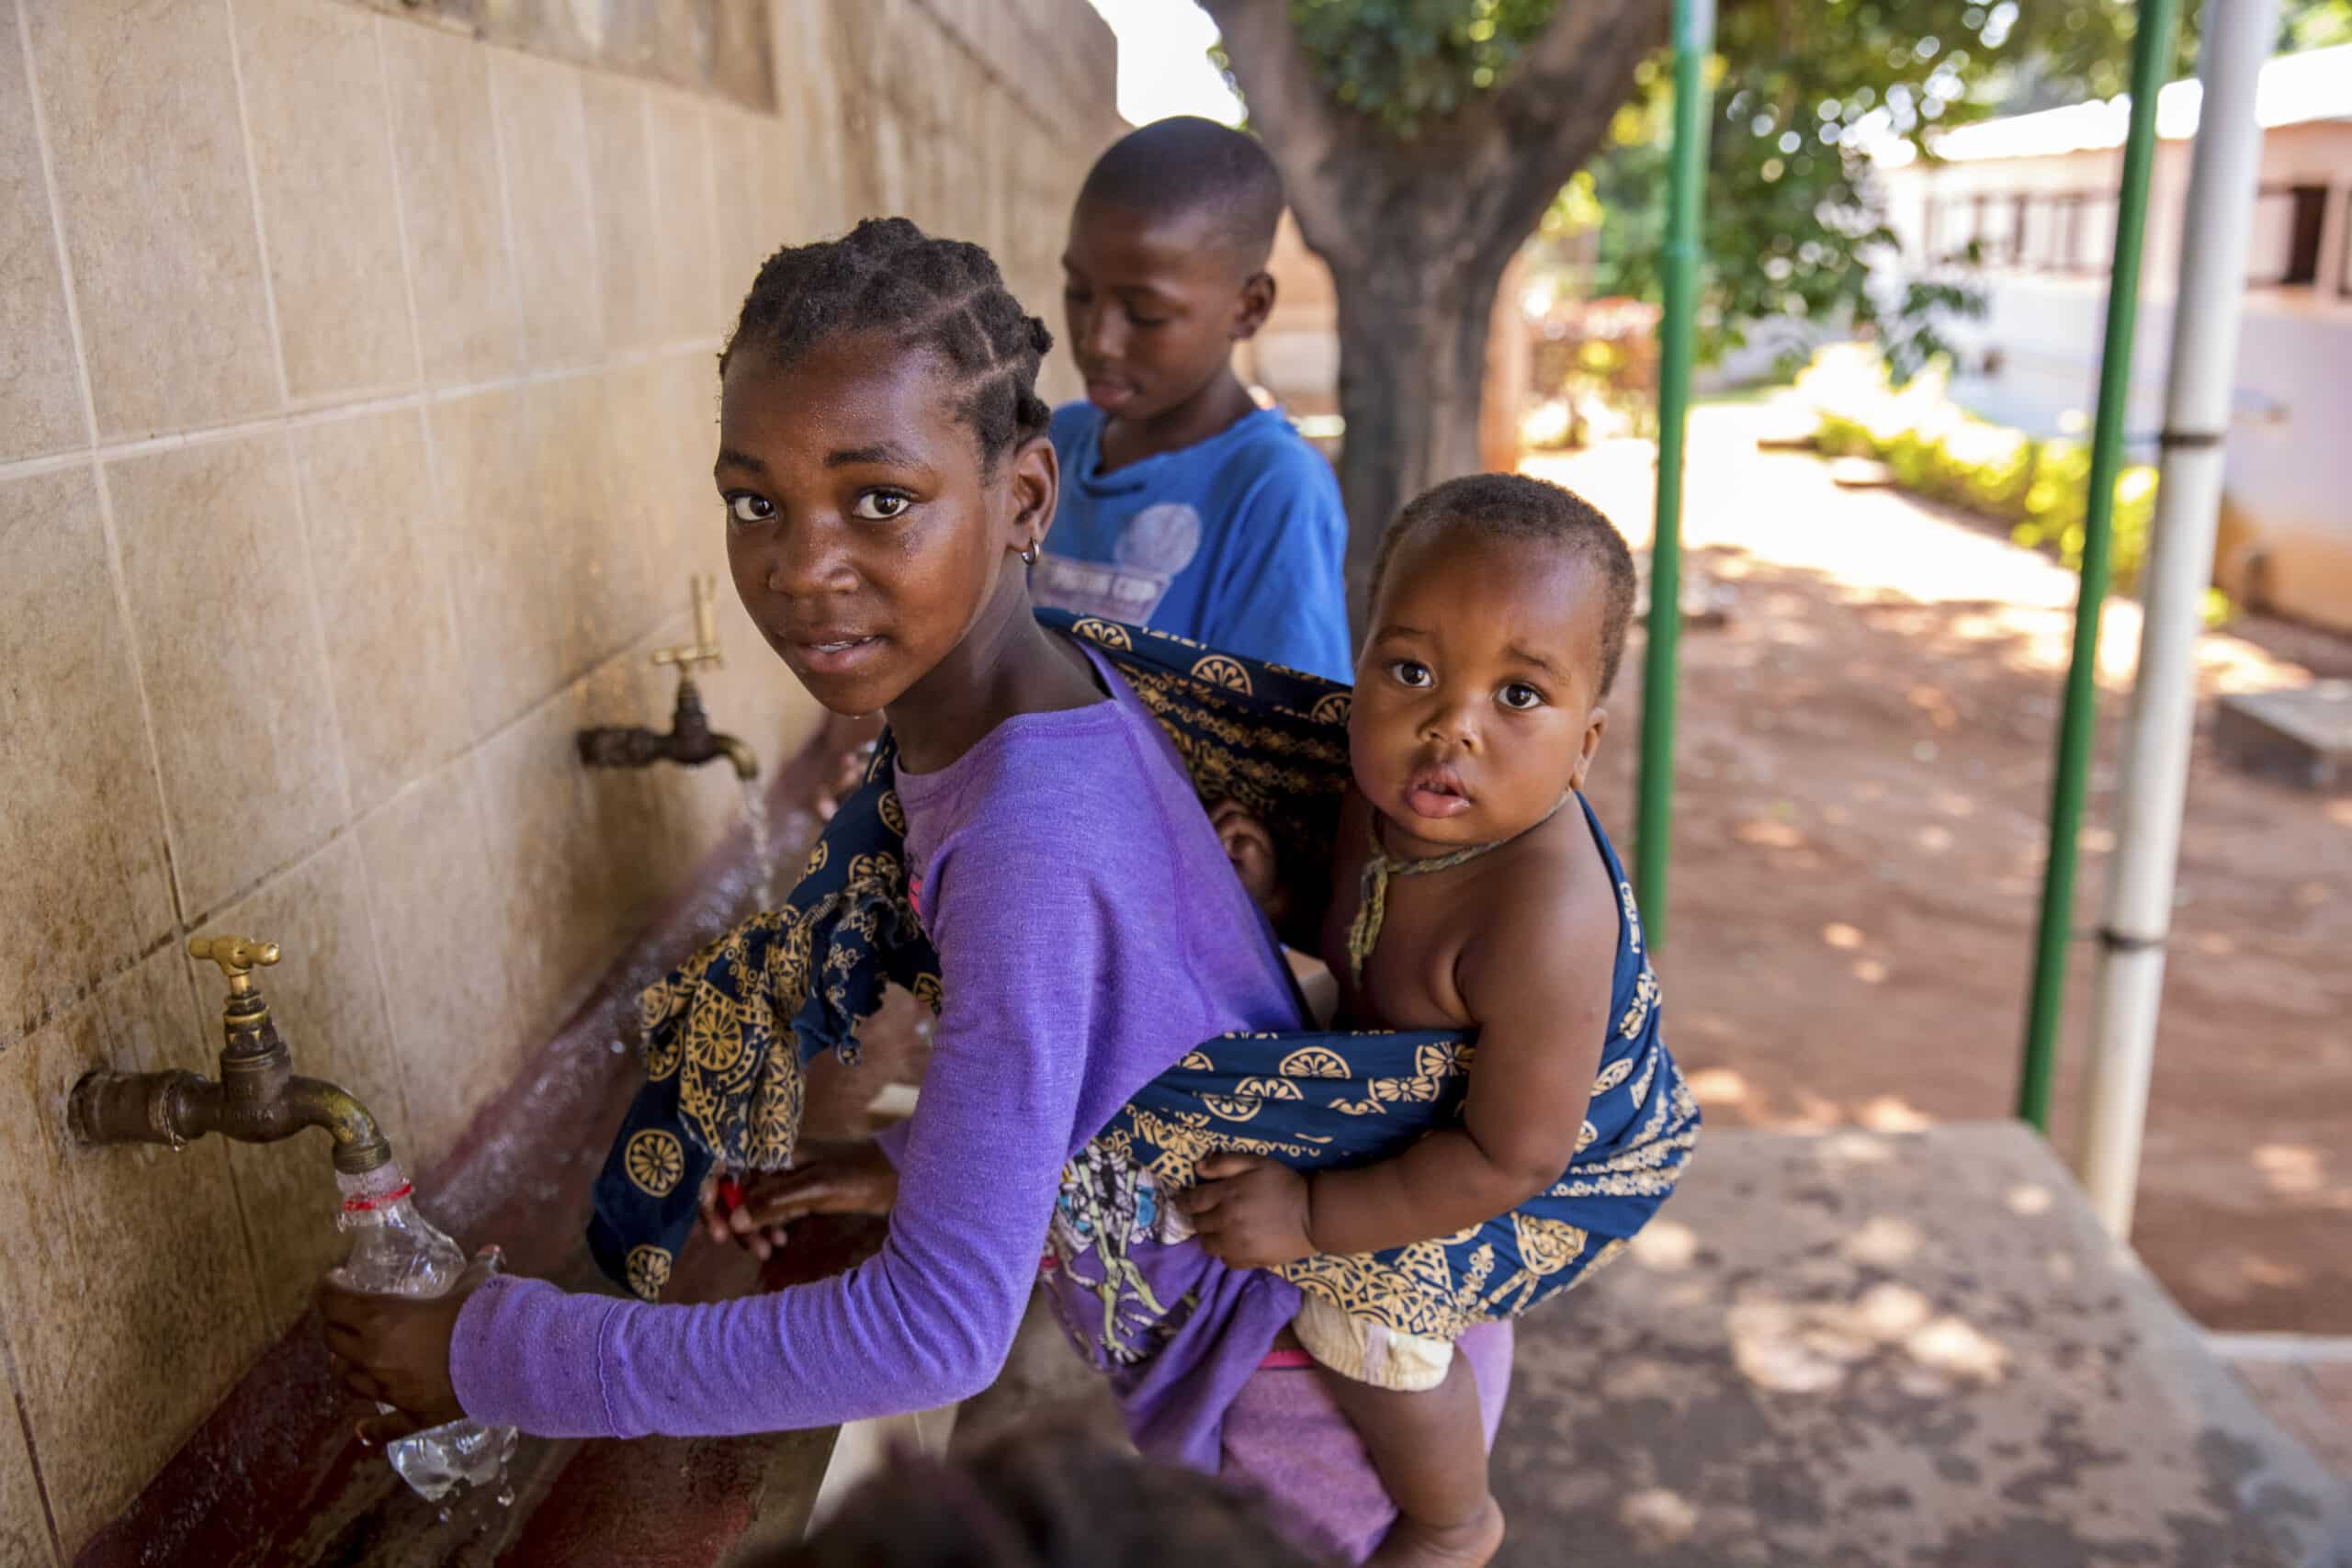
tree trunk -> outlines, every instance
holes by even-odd
[[[1217,23],[1250,119],[1280,169],[1305,242],[1331,266],[1338,298],[1343,446],[1340,471],[1351,533],[1348,564],[1351,608],[1360,626],[1376,541],[1402,504],[1432,484],[1479,468],[1478,417],[1492,306],[1502,271],[1565,182],[1603,141],[1611,115],[1632,89],[1634,62],[1664,41],[1667,0],[1562,0],[1500,82],[1408,139],[1396,137],[1332,97],[1318,65],[1306,57],[1289,17],[1290,0],[1201,0]]]
[[[1345,426],[1338,471],[1350,523],[1347,577],[1351,612],[1359,631],[1369,610],[1370,577],[1380,536],[1406,503],[1434,484],[1480,468],[1479,421],[1492,303],[1505,261],[1470,276],[1398,247],[1335,275],[1340,356],[1340,405]]]

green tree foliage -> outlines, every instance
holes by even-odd
[[[1930,131],[1983,117],[2123,92],[2137,8],[2127,0],[1724,0],[1711,69],[1714,100],[1703,241],[1711,263],[1700,349],[1709,359],[1743,342],[1754,324],[1792,321],[1850,322],[1878,333],[1898,375],[1942,351],[1937,321],[1984,308],[1965,275],[1894,283],[1888,265],[1899,258],[1871,191],[1870,147],[1907,141],[1925,157]],[[1328,93],[1407,143],[1494,85],[1562,6],[1592,0],[1289,0],[1290,18]],[[1578,209],[1599,212],[1599,291],[1658,299],[1671,75],[1662,56],[1645,63],[1600,155],[1546,221],[1552,231],[1575,226]],[[2352,0],[2288,0],[2279,46],[2297,50],[2352,40]],[[2177,74],[2193,68],[2198,6],[2191,4],[2179,44]]]

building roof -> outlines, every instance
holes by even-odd
[[[1987,120],[1953,129],[1934,138],[1934,151],[1944,161],[1963,162],[2047,156],[2120,147],[2126,140],[2130,108],[2128,94],[2035,113]],[[2265,129],[2319,120],[2352,119],[2352,44],[2273,58],[2264,65],[2257,87],[2257,119]],[[2157,135],[2164,140],[2186,140],[2195,135],[2201,107],[2202,83],[2191,78],[2163,86],[2157,99]]]

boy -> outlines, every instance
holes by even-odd
[[[1432,1133],[1400,1156],[1368,1166],[1306,1175],[1255,1157],[1221,1154],[1201,1163],[1202,1182],[1178,1200],[1210,1252],[1238,1266],[1276,1267],[1312,1254],[1358,1254],[1440,1238],[1512,1211],[1561,1180],[1590,1135],[1585,1113],[1606,1043],[1654,1021],[1638,931],[1606,839],[1577,796],[1607,722],[1602,704],[1622,656],[1634,593],[1634,570],[1625,542],[1600,512],[1561,488],[1516,476],[1482,475],[1444,483],[1409,505],[1384,538],[1350,721],[1351,773],[1320,947],[1339,982],[1344,1027],[1476,1030],[1478,1042],[1461,1126]],[[1448,1343],[1367,1324],[1312,1294],[1292,1327],[1363,1440],[1401,1516],[1374,1562],[1483,1564],[1500,1544],[1503,1517],[1487,1489],[1476,1388]],[[1265,829],[1228,802],[1215,814],[1238,872],[1271,914],[1282,903]],[[1634,974],[1644,977],[1635,1008],[1617,1018],[1616,993]]]
[[[1091,169],[1074,207],[1064,265],[1068,341],[1087,385],[1087,400],[1057,410],[1050,427],[1064,489],[1031,584],[1036,603],[1165,631],[1342,682],[1351,668],[1342,571],[1347,527],[1332,469],[1278,412],[1260,408],[1230,367],[1231,346],[1259,331],[1274,301],[1274,282],[1264,269],[1284,199],[1273,163],[1253,139],[1207,119],[1182,117],[1146,125],[1115,143]]]

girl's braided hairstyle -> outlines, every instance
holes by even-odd
[[[929,236],[909,219],[864,220],[846,237],[780,249],[763,265],[720,359],[721,373],[739,352],[754,348],[778,368],[788,367],[822,342],[845,332],[890,333],[906,347],[932,351],[947,365],[959,392],[958,416],[976,430],[986,470],[1022,443],[1046,434],[1051,410],[1035,392],[1036,375],[1053,339],[1043,321],[1022,310],[988,252],[978,244]]]

